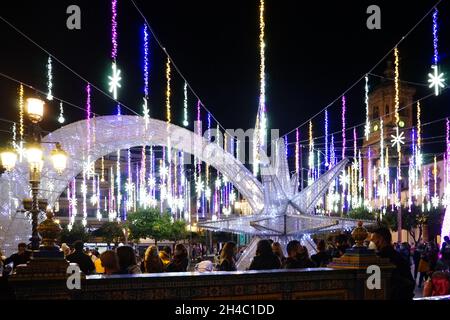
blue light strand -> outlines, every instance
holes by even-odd
[[[437,65],[439,60],[438,47],[438,10],[436,7],[433,13],[433,37],[434,55],[433,57],[434,65]]]

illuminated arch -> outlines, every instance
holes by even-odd
[[[148,124],[143,117],[135,116],[102,116],[90,120],[91,124],[90,131],[96,133],[91,135],[90,159],[93,161],[120,149],[126,149],[138,146],[167,146],[169,137],[172,148],[191,154],[220,171],[236,188],[247,200],[255,213],[263,209],[263,198],[262,185],[244,165],[221,147],[215,143],[210,143],[204,138],[187,129],[155,119],[149,119]],[[87,121],[79,121],[63,127],[51,133],[42,140],[46,142],[60,142],[64,150],[68,152],[69,158],[68,166],[63,175],[59,176],[47,161],[42,171],[41,190],[40,197],[47,200],[52,206],[66,188],[70,180],[82,172],[83,168],[82,155],[87,155],[88,143],[88,134]],[[0,179],[0,244],[4,250],[10,250],[17,242],[22,241],[26,242],[31,232],[31,226],[24,214],[16,211],[20,206],[21,201],[29,194],[28,167],[25,161],[18,164],[13,173],[3,175]],[[48,156],[53,146],[49,144],[45,146],[45,155]],[[53,190],[48,190],[49,182],[53,185]]]

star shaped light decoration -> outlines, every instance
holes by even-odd
[[[204,185],[202,180],[200,178],[195,184],[195,189],[198,197],[200,197],[202,192],[203,192],[204,188]]]
[[[435,95],[438,96],[439,94],[440,88],[444,88],[445,86],[445,82],[444,73],[439,73],[437,65],[433,65],[432,68],[434,70],[433,73],[429,73],[428,75],[429,79],[428,80],[429,84],[429,88],[430,88],[434,87],[435,91]]]
[[[113,63],[112,66],[112,75],[108,77],[110,81],[109,84],[109,92],[113,94],[114,99],[117,100],[117,98],[118,88],[122,88],[121,87],[120,81],[122,80],[121,74],[121,70],[117,69],[117,67],[116,63]]]
[[[350,181],[350,177],[345,173],[345,170],[339,177],[340,185],[342,186],[349,185]]]
[[[400,128],[396,127],[396,135],[391,135],[392,139],[392,141],[391,139],[392,147],[397,147],[397,151],[399,151],[401,149],[401,145],[404,144],[405,144],[405,139],[404,132],[399,133],[399,129]]]
[[[431,200],[432,204],[435,209],[439,206],[439,202],[440,202],[439,196],[435,195],[431,198]]]

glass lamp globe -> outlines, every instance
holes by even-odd
[[[43,119],[44,111],[44,101],[41,100],[36,98],[28,98],[27,101],[27,112],[28,116],[33,123],[37,123],[41,121]]]
[[[15,167],[17,160],[18,156],[14,149],[10,148],[8,148],[1,152],[0,157],[2,166],[6,169],[7,173],[8,172],[12,171]]]
[[[61,175],[64,170],[66,169],[67,165],[68,156],[66,152],[62,149],[61,145],[59,143],[55,146],[57,147],[52,151],[50,155],[54,168],[57,173]]]
[[[30,165],[31,171],[36,171],[40,172],[42,168],[43,164],[43,152],[42,148],[39,144],[33,143],[29,145],[28,145],[26,150],[26,154],[29,165]]]

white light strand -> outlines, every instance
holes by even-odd
[[[49,57],[47,63],[47,83],[48,89],[47,100],[52,101],[53,99],[52,91],[53,85],[53,79],[52,60],[50,56]]]

